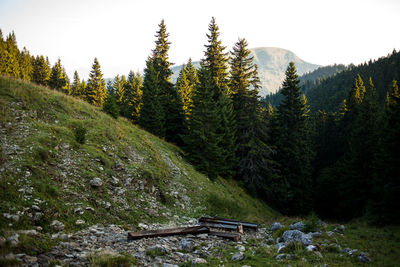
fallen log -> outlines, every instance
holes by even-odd
[[[166,229],[152,230],[148,230],[136,232],[128,232],[128,240],[135,240],[143,238],[161,237],[177,235],[183,235],[190,234],[195,235],[205,233],[209,233],[210,231],[208,227],[202,226],[195,226],[193,227],[188,227],[174,228]]]
[[[240,237],[240,235],[239,233],[235,233],[221,232],[210,231],[208,234],[211,235],[223,238],[229,239],[236,242],[239,241]]]
[[[239,221],[225,218],[217,217],[202,217],[198,219],[199,223],[205,222],[203,223],[217,223],[230,225],[234,225],[239,226],[241,223],[243,227],[245,229],[247,229],[257,230],[259,225],[252,223]]]

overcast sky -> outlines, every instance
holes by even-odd
[[[147,57],[154,47],[155,33],[162,18],[165,20],[171,43],[170,60],[179,66],[190,58],[198,61],[203,55],[209,21],[213,15],[219,27],[223,44],[230,50],[239,37],[247,38],[250,47],[280,47],[290,50],[306,61],[320,65],[359,63],[390,54],[393,49],[400,50],[399,18],[400,0],[257,0],[227,0],[156,0],[131,1],[115,0],[104,1],[68,0],[0,0],[0,27],[4,36],[14,29],[20,49],[26,46],[31,53],[47,55],[53,65],[59,56],[71,79],[74,70],[78,70],[81,77],[87,78],[94,57],[98,58],[105,77],[113,77],[117,74],[127,74],[129,70],[142,71]]]

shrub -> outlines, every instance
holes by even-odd
[[[80,125],[81,126],[77,126],[74,130],[75,138],[78,143],[83,144],[85,143],[86,139],[86,135],[87,129],[84,127]]]
[[[320,230],[318,228],[320,220],[319,219],[316,215],[315,213],[311,213],[308,217],[305,223],[305,227],[302,231],[306,233],[313,232]]]

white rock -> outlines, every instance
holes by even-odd
[[[51,224],[50,225],[51,228],[57,231],[62,231],[65,227],[65,225],[61,222],[57,220],[53,220]]]
[[[85,221],[80,219],[76,220],[75,224],[77,225],[81,225],[85,224]]]
[[[17,247],[19,243],[19,235],[18,233],[14,233],[8,237],[8,241],[10,242],[10,246],[13,247]]]
[[[139,228],[143,230],[147,230],[149,227],[149,226],[143,223],[139,223],[138,226]]]
[[[239,251],[243,252],[247,249],[243,246],[241,245],[237,245],[239,246],[236,246],[236,249]]]
[[[300,231],[304,229],[305,228],[305,224],[304,223],[300,221],[300,222],[295,223],[290,225],[289,228],[291,230],[300,230]]]
[[[316,246],[314,245],[308,245],[306,248],[306,249],[308,252],[312,252],[312,251],[316,250]]]
[[[238,252],[234,254],[231,259],[235,261],[239,261],[244,259],[244,256],[242,252]]]
[[[312,236],[308,234],[306,234],[298,230],[288,230],[283,233],[282,238],[284,239],[285,243],[296,242],[300,242],[304,245],[311,245],[312,243]]]
[[[192,265],[201,264],[207,264],[207,261],[205,259],[201,258],[195,258],[193,259],[192,259],[191,263]]]
[[[90,182],[90,185],[93,187],[98,187],[102,186],[103,182],[100,178],[96,177],[97,178],[93,178]]]
[[[281,229],[283,227],[279,222],[276,222],[272,223],[269,229],[271,231],[275,231]]]

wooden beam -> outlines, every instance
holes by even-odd
[[[208,222],[200,222],[201,226],[205,226],[209,228],[217,228],[221,229],[234,231],[238,231],[238,226],[231,224],[216,223]]]
[[[239,241],[240,237],[240,234],[238,233],[219,232],[213,231],[211,231],[207,234],[219,237],[224,238],[231,240],[235,242]]]
[[[166,236],[181,235],[191,234],[194,235],[205,233],[209,233],[210,229],[204,226],[193,226],[195,227],[190,227],[172,228],[168,229],[150,230],[135,232],[128,232],[128,240],[135,240],[143,238],[162,237]]]
[[[233,225],[240,226],[238,225],[242,224],[243,228],[246,229],[258,230],[258,225],[253,223],[243,222],[235,220],[218,217],[202,217],[197,221],[201,222],[210,223],[217,223]]]

